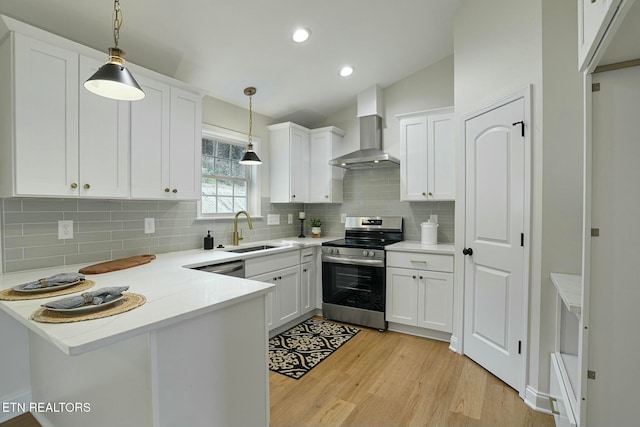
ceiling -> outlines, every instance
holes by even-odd
[[[195,85],[211,96],[246,108],[249,102],[242,90],[248,86],[255,86],[258,92],[253,98],[254,111],[279,120],[289,120],[309,126],[322,120],[329,114],[354,102],[358,93],[375,84],[385,87],[453,53],[453,17],[460,0],[144,0],[120,0],[124,20],[120,33],[120,47],[124,49],[128,61]],[[112,46],[112,22],[113,0],[0,0],[0,13],[102,51]],[[311,38],[302,45],[291,41],[291,34],[298,25],[311,29]],[[349,79],[338,76],[338,69],[346,63],[356,68]]]

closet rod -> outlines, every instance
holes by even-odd
[[[611,64],[603,65],[596,67],[593,73],[597,73],[614,70],[636,66],[640,66],[640,59],[633,59],[635,60],[630,60]]]

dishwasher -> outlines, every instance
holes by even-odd
[[[219,263],[215,264],[196,267],[194,269],[211,273],[223,274],[224,275],[243,278],[245,277],[245,262],[246,261],[242,260],[229,261],[231,262]]]

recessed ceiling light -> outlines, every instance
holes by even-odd
[[[294,31],[294,32],[292,36],[293,41],[299,43],[305,42],[309,38],[311,33],[309,29],[305,28],[299,28]]]
[[[353,67],[349,66],[345,66],[340,69],[339,74],[342,77],[347,77],[351,75],[354,71]]]

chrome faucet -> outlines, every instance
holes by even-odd
[[[247,218],[248,225],[250,230],[253,230],[252,220],[250,216],[246,211],[243,210],[236,213],[234,220],[233,241],[233,246],[238,246],[240,240],[243,240],[242,234],[238,232],[238,218],[240,214],[245,214]]]

